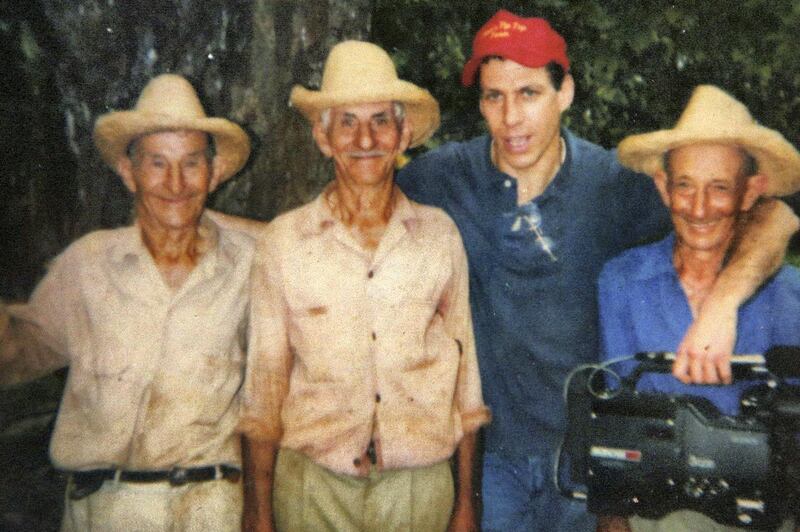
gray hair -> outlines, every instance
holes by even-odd
[[[405,118],[405,107],[404,103],[397,101],[392,101],[392,106],[393,114],[398,126],[402,125]],[[329,131],[330,125],[331,108],[326,108],[320,112],[320,123],[322,127],[326,132]]]

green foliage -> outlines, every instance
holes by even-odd
[[[433,143],[453,138],[465,138],[482,131],[475,91],[460,87],[460,71],[470,53],[474,33],[496,11],[503,7],[522,16],[544,16],[566,38],[577,89],[575,101],[564,122],[581,136],[611,147],[627,134],[672,126],[694,86],[705,83],[717,84],[744,102],[759,121],[777,129],[795,144],[798,140],[796,124],[800,121],[800,43],[795,34],[800,25],[800,4],[791,0],[751,0],[700,2],[689,0],[634,2],[615,0],[572,0],[439,2],[435,0],[376,0],[373,18],[372,38],[391,52],[397,61],[401,75],[429,89],[442,105],[443,123]]]
[[[786,263],[796,267],[800,269],[800,253],[794,252],[792,253],[787,253],[785,261]]]

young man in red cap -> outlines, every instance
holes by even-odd
[[[598,347],[596,281],[603,262],[627,248],[666,233],[670,219],[650,179],[620,167],[614,153],[579,138],[560,126],[560,116],[572,104],[574,85],[564,39],[542,18],[522,18],[502,9],[476,33],[472,56],[463,70],[462,84],[480,86],[480,109],[490,133],[463,143],[449,143],[408,164],[398,175],[397,182],[412,199],[444,208],[460,228],[469,259],[471,302],[484,396],[494,415],[486,431],[483,476],[483,530],[587,530],[594,526],[583,505],[562,497],[552,482],[554,456],[563,436],[565,414],[561,391],[566,374],[576,365],[597,360]],[[731,378],[727,359],[733,346],[737,308],[779,263],[785,244],[798,223],[783,204],[768,202],[755,207],[760,224],[751,224],[742,240],[752,251],[740,249],[722,273],[679,349],[678,376],[698,382],[721,382]]]

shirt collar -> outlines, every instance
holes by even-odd
[[[141,260],[152,260],[152,256],[142,240],[141,230],[138,224],[134,223],[133,225],[120,229],[119,236],[114,244],[109,250],[108,255],[112,264],[118,267],[123,267],[135,265]],[[203,214],[199,222],[199,230],[206,239],[207,248],[198,266],[204,263],[209,263],[214,265],[218,264],[220,234],[218,226],[207,216]]]
[[[675,242],[675,233],[671,232],[668,236],[661,240],[652,244],[656,252],[645,255],[641,266],[637,269],[636,280],[640,281],[644,281],[656,278],[665,275],[673,276],[677,277],[677,273],[674,267],[673,260],[673,253]]]
[[[309,205],[308,216],[301,219],[299,227],[300,234],[305,237],[319,235],[341,223],[334,215],[325,199],[325,192],[334,184],[330,184],[323,192],[318,195],[314,201]],[[395,207],[387,226],[387,234],[391,227],[397,224],[402,224],[406,231],[414,235],[419,224],[419,214],[416,207],[398,187],[394,184],[394,193],[396,197]]]

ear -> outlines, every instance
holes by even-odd
[[[115,169],[118,175],[122,178],[123,182],[130,192],[136,194],[136,183],[133,174],[133,164],[129,157],[125,156],[119,158],[116,164]]]
[[[664,170],[659,169],[655,172],[653,176],[654,182],[657,188],[663,202],[668,209],[670,206],[670,199],[668,191],[668,176]]]
[[[404,117],[398,147],[398,153],[403,154],[409,146],[411,141],[413,127],[407,117]]]
[[[561,87],[558,92],[557,95],[560,110],[562,113],[570,107],[573,101],[575,88],[574,84],[574,80],[570,73],[566,73],[562,82]]]
[[[331,148],[327,133],[323,127],[321,120],[316,120],[312,128],[312,135],[318,147],[324,156],[328,158],[332,157],[332,148]]]
[[[760,196],[764,194],[766,190],[768,182],[767,176],[760,174],[755,174],[755,175],[748,177],[745,184],[745,190],[742,198],[741,211],[747,211],[753,206]]]
[[[227,168],[226,162],[218,156],[215,156],[211,163],[211,174],[208,189],[209,193],[213,191],[217,188],[221,181],[222,177],[226,172]]]

